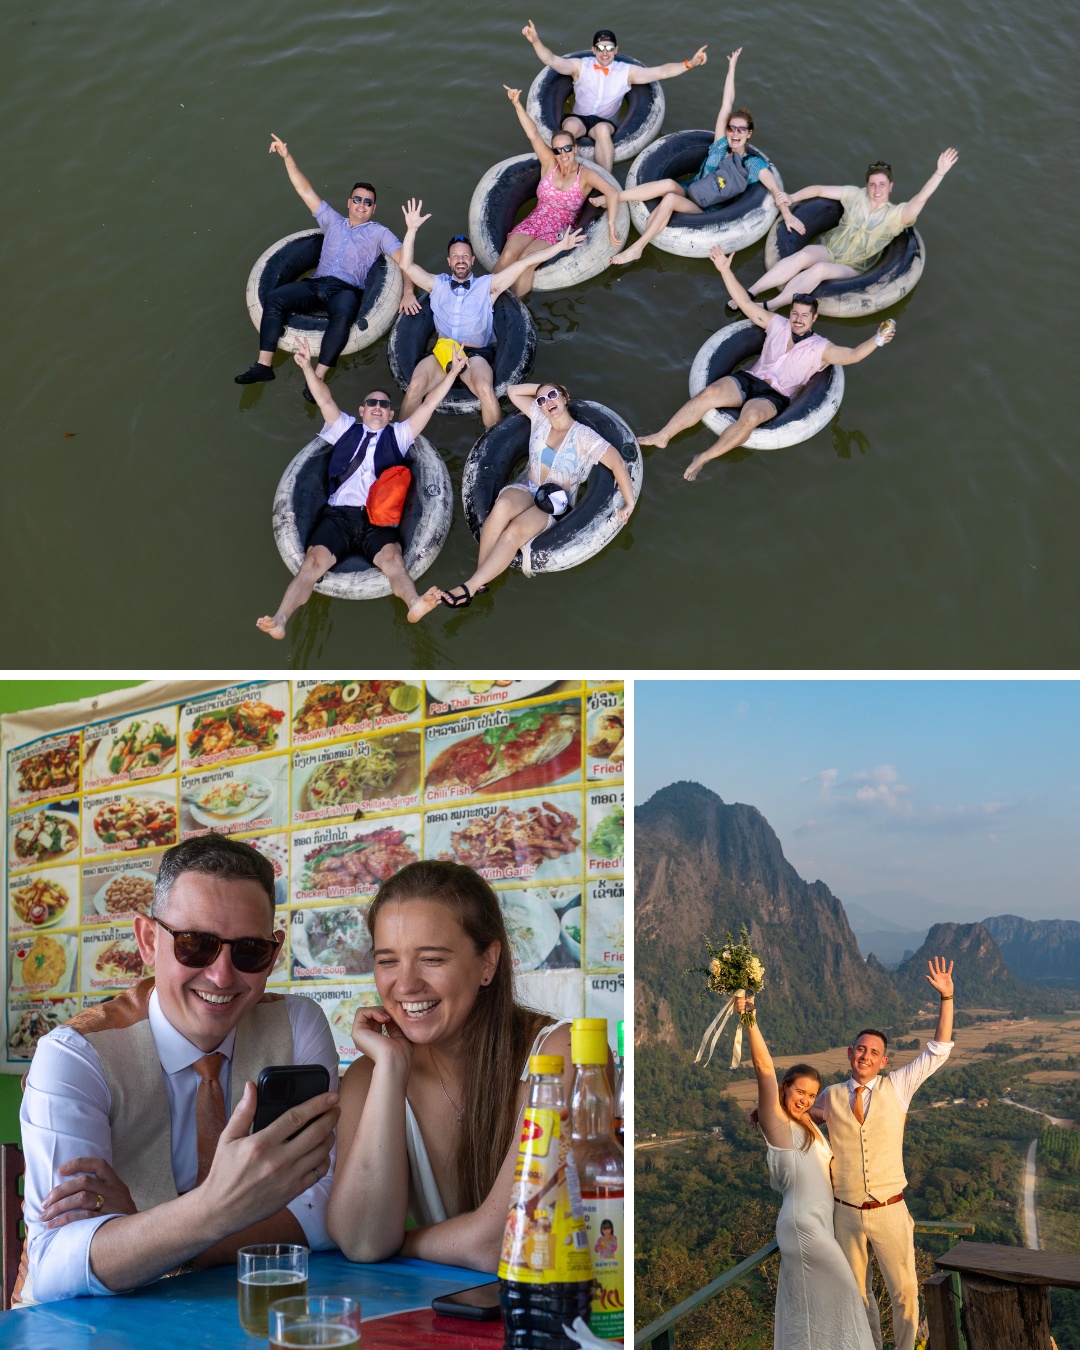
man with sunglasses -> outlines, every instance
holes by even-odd
[[[811,295],[795,294],[787,319],[754,302],[731,270],[735,254],[726,255],[718,245],[709,254],[721,275],[733,301],[753,324],[765,330],[765,341],[760,355],[752,366],[716,380],[681,407],[657,434],[640,437],[639,444],[666,448],[671,438],[697,424],[710,409],[739,409],[736,418],[709,449],[696,455],[682,475],[687,482],[695,481],[704,464],[745,443],[757,427],[781,414],[817,372],[830,365],[846,366],[859,363],[893,339],[896,324],[886,319],[873,337],[853,348],[840,346],[813,332],[819,304]]]
[[[411,415],[394,424],[394,409],[385,391],[377,389],[366,395],[357,419],[339,409],[324,381],[314,372],[305,343],[293,358],[303,371],[307,385],[325,421],[319,436],[335,447],[328,466],[329,496],[310,536],[301,568],[289,584],[275,614],[259,617],[256,627],[276,639],[283,639],[289,617],[308,600],[318,579],[349,554],[358,554],[388,577],[394,594],[406,603],[408,622],[418,622],[440,602],[437,586],[419,595],[404,562],[402,537],[398,527],[410,476],[405,457],[467,361],[463,350],[456,351],[440,380]],[[384,509],[376,509],[385,492]]]
[[[649,68],[615,60],[619,46],[612,30],[599,30],[592,40],[592,59],[559,57],[541,42],[531,18],[522,31],[541,61],[559,74],[571,77],[574,83],[574,111],[562,119],[561,127],[578,139],[587,135],[594,141],[594,162],[611,173],[614,163],[614,137],[619,109],[631,86],[642,85],[677,76],[707,63],[706,43],[691,58]]]
[[[234,1263],[239,1247],[262,1242],[301,1243],[313,1249],[331,1247],[325,1227],[337,1116],[337,1051],[322,1009],[310,999],[263,992],[285,934],[274,930],[275,880],[272,864],[249,845],[212,833],[168,849],[161,859],[150,916],[136,916],[134,926],[141,957],[155,974],[49,1033],[39,1043],[27,1077],[21,1113],[27,1241],[15,1298],[39,1302],[132,1289],[186,1269]],[[264,1066],[313,1062],[326,1066],[332,1090],[293,1108],[257,1134],[249,1134],[256,1108],[255,1080]]]
[[[402,242],[388,229],[374,220],[376,193],[370,182],[356,182],[349,194],[345,217],[331,207],[314,189],[289,152],[288,146],[273,133],[269,153],[282,157],[292,185],[315,218],[324,235],[319,262],[313,276],[274,288],[264,300],[257,361],[234,379],[243,385],[275,380],[271,361],[291,313],[326,312],[329,321],[322,339],[317,370],[321,379],[337,363],[359,310],[368,273],[380,254],[386,254],[400,266]],[[406,279],[399,312],[416,313],[420,309],[411,283]],[[305,387],[304,398],[313,401]]]
[[[415,233],[431,214],[422,214],[422,201],[412,198],[403,209],[407,229],[402,248],[402,269],[408,279],[430,293],[430,305],[436,328],[436,351],[440,350],[443,340],[465,350],[467,361],[459,370],[463,382],[479,399],[484,427],[491,428],[503,417],[495,391],[493,369],[495,357],[494,301],[529,269],[585,242],[587,236],[580,230],[569,231],[556,242],[489,275],[474,277],[475,256],[467,236],[456,235],[448,241],[448,273],[432,275],[414,263]],[[434,352],[417,362],[402,404],[401,417],[409,419],[442,381],[446,367]]]

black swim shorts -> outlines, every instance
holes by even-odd
[[[592,129],[599,123],[605,123],[611,127],[613,135],[617,129],[616,125],[611,118],[594,115],[585,115],[577,113],[572,113],[567,116],[572,116],[577,118],[585,127],[587,134],[591,133]]]
[[[790,399],[773,388],[765,381],[746,370],[734,372],[731,376],[739,386],[744,396],[744,402],[754,398],[761,398],[766,399],[772,403],[778,415],[784,412],[790,404]]]
[[[375,557],[386,544],[402,543],[400,531],[397,526],[378,526],[370,523],[363,507],[326,505],[318,518],[308,542],[308,547],[321,545],[329,549],[339,563],[351,554],[361,556],[373,565]]]

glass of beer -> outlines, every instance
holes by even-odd
[[[317,1297],[292,1297],[272,1302],[269,1312],[269,1336],[270,1350],[306,1350],[310,1347],[334,1347],[338,1350],[349,1350],[360,1345],[361,1329],[361,1307],[359,1301],[348,1297],[323,1296]]]
[[[265,1338],[268,1333],[268,1311],[270,1304],[280,1299],[307,1294],[309,1249],[303,1245],[281,1244],[264,1244],[241,1248],[238,1253],[238,1307],[240,1324],[248,1334]]]

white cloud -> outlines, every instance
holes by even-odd
[[[834,820],[843,817],[858,818],[883,829],[942,834],[982,833],[996,843],[999,831],[987,834],[988,825],[1000,826],[1017,812],[1023,804],[996,801],[948,806],[935,805],[919,808],[915,801],[916,789],[905,781],[894,764],[880,764],[870,769],[858,771],[843,779],[834,767],[802,778],[802,783],[817,786],[818,799],[830,812]],[[825,821],[808,821],[796,831],[805,835],[825,827]]]

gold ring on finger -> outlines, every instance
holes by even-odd
[[[97,1201],[94,1210],[94,1214],[100,1213],[104,1204],[104,1195],[99,1193],[97,1197]]]

